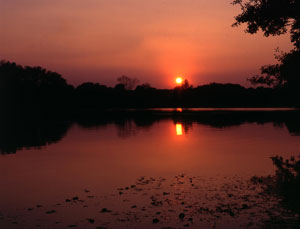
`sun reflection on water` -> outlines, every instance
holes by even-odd
[[[183,134],[182,129],[182,124],[178,123],[176,125],[176,134],[177,136],[181,136]]]

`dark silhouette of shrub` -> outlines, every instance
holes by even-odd
[[[253,85],[262,84],[279,87],[286,86],[291,90],[299,97],[299,93],[296,93],[300,86],[300,69],[299,65],[300,59],[300,2],[295,0],[234,0],[233,5],[240,5],[242,12],[235,17],[236,22],[232,26],[238,26],[242,24],[247,24],[246,33],[254,34],[261,30],[267,38],[269,35],[276,36],[284,34],[288,32],[290,33],[291,41],[295,47],[290,52],[277,55],[278,64],[272,65],[266,65],[261,68],[261,74],[248,79]]]

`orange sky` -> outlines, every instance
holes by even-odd
[[[112,86],[116,83],[116,78],[124,74],[139,79],[141,83],[147,82],[158,88],[167,88],[174,87],[175,76],[180,75],[189,79],[191,83],[195,85],[213,82],[229,82],[247,85],[246,78],[258,73],[260,66],[274,62],[274,49],[279,46],[283,51],[291,48],[288,36],[264,38],[261,33],[257,35],[244,34],[244,27],[232,28],[231,25],[234,21],[233,17],[239,12],[239,8],[230,4],[231,0],[153,0],[149,1],[135,0],[6,0],[0,0],[0,59],[14,61],[23,65],[39,65],[62,74],[69,82],[76,85],[85,81],[91,81]]]

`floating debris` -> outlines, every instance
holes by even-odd
[[[95,220],[90,218],[87,219],[89,223],[94,224],[95,222]]]
[[[158,223],[159,223],[159,219],[155,218],[151,221],[155,224]]]
[[[108,213],[113,211],[106,209],[108,208],[104,208],[99,212],[104,213]]]
[[[56,213],[56,210],[52,210],[44,212],[47,214],[51,214]]]
[[[240,227],[261,227],[272,225],[270,222],[277,222],[281,225],[293,225],[292,223],[288,224],[282,224],[282,222],[294,222],[298,216],[292,214],[281,207],[277,198],[262,193],[263,189],[258,186],[262,184],[255,184],[256,188],[253,188],[254,184],[247,180],[236,177],[214,178],[210,179],[201,177],[190,177],[182,174],[170,179],[148,177],[144,176],[137,179],[136,184],[124,186],[124,188],[118,188],[119,196],[115,191],[113,195],[105,195],[87,196],[80,198],[76,196],[64,200],[71,203],[74,202],[78,204],[68,204],[59,206],[59,211],[55,216],[47,218],[46,225],[43,223],[42,227],[49,227],[57,222],[58,218],[54,219],[52,217],[61,217],[67,211],[74,211],[77,215],[81,210],[84,216],[87,207],[89,207],[89,213],[91,213],[99,211],[99,206],[107,206],[117,210],[113,212],[107,208],[102,208],[99,213],[112,213],[106,215],[91,217],[86,215],[81,219],[74,218],[78,220],[78,224],[72,224],[68,227],[74,227],[83,228],[94,225],[96,222],[101,224],[97,228],[128,228],[144,226],[150,223],[149,227],[153,224],[159,224],[163,228],[167,229],[176,228],[179,219],[182,223],[181,227],[206,228],[213,228],[217,226],[216,222],[226,226],[235,228]],[[37,221],[40,224],[39,211],[35,211],[36,207],[29,208],[23,208],[20,215],[27,215],[29,210],[31,217],[36,215]],[[18,222],[16,218],[1,215],[2,220],[7,220],[11,225],[12,222]],[[50,214],[56,213],[56,210],[50,210],[45,213]],[[48,209],[55,205],[48,204]],[[191,183],[196,185],[191,187]],[[85,205],[80,203],[85,201]],[[27,226],[25,222],[24,227]]]
[[[178,217],[181,219],[184,219],[185,215],[184,213],[180,213]]]

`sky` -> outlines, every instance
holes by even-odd
[[[116,84],[116,79],[122,75],[139,79],[140,83],[149,83],[156,88],[171,88],[175,86],[175,79],[178,75],[189,80],[194,86],[213,82],[224,83],[238,83],[248,87],[247,78],[259,73],[259,68],[263,65],[275,63],[274,54],[277,47],[284,51],[292,48],[288,35],[275,37],[263,37],[262,33],[251,35],[244,32],[245,27],[232,27],[234,16],[240,12],[239,7],[231,5],[231,0],[153,0],[149,1],[135,0],[0,0],[0,59],[15,62],[22,65],[39,66],[60,73],[71,84],[76,85],[89,81],[112,86]]]

